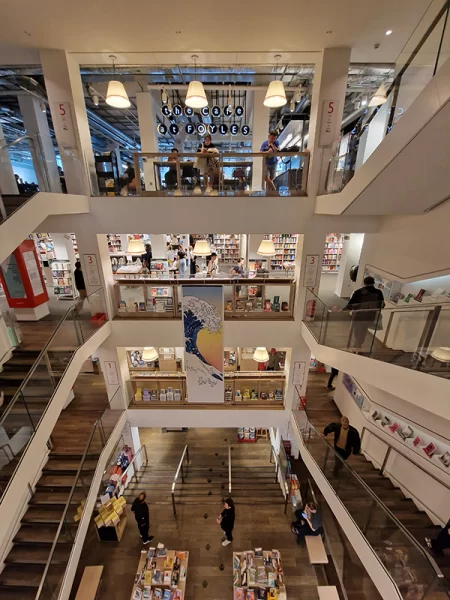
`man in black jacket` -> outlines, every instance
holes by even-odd
[[[353,311],[352,320],[352,331],[355,341],[355,348],[358,349],[362,348],[367,334],[367,330],[371,327],[376,328],[381,319],[380,310],[385,307],[383,292],[375,287],[374,277],[368,276],[364,280],[364,286],[353,293],[348,303],[342,310]]]
[[[149,510],[148,506],[146,502],[146,494],[147,493],[143,492],[135,499],[132,505],[131,509],[134,513],[138,528],[144,544],[148,544],[152,540],[154,536],[149,536],[149,529],[150,525],[149,520]]]
[[[340,423],[331,423],[326,427],[325,427],[323,435],[326,437],[329,433],[334,433],[334,448],[336,453],[345,461],[352,453],[356,455],[359,454],[361,445],[359,433],[356,428],[352,427],[349,423],[348,417],[342,416]],[[335,464],[333,473],[336,477],[343,466],[343,462],[335,455]]]

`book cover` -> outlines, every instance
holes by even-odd
[[[424,452],[431,458],[433,456],[437,449],[435,445],[431,441],[424,449],[423,447]]]
[[[393,424],[388,427],[388,428],[392,433],[396,433],[397,432],[399,428],[399,424],[397,423],[393,423]]]
[[[146,585],[143,590],[143,594],[142,596],[143,600],[152,600],[152,596],[153,596],[152,590],[150,586]]]
[[[170,585],[171,583],[171,571],[166,570],[165,572],[164,570],[164,577],[163,581],[165,585]]]
[[[159,570],[155,570],[152,577],[152,584],[161,584],[163,579],[162,572]]]
[[[144,572],[144,585],[150,585],[152,584],[152,580],[153,572],[150,570],[148,570]]]
[[[275,572],[269,572],[267,578],[268,583],[269,587],[275,587],[276,583],[276,578],[277,576]]]
[[[450,465],[450,452],[446,451],[443,455],[439,457],[440,461],[444,464],[444,466],[448,468]]]
[[[233,569],[239,569],[240,567],[240,554],[235,554],[233,558]]]
[[[417,302],[422,302],[422,300],[426,292],[426,290],[424,289],[420,289],[418,293],[414,298]]]
[[[173,595],[173,600],[182,600],[183,598],[183,594],[182,590],[178,589],[175,589]]]
[[[162,597],[163,593],[161,588],[155,588],[154,592],[153,597],[155,600],[159,600],[163,598]]]
[[[255,585],[256,583],[256,569],[253,567],[248,569],[248,585]]]
[[[245,596],[243,588],[239,587],[235,587],[234,590],[234,600],[245,600]]]
[[[400,437],[405,441],[406,441],[406,439],[413,437],[414,433],[413,429],[409,426],[407,426],[402,430],[398,432]]]
[[[163,600],[172,600],[172,592],[170,590],[166,589],[163,593]]]
[[[419,445],[421,442],[421,438],[418,436],[417,435],[413,442],[413,444],[415,447],[419,446]]]
[[[141,600],[142,596],[142,592],[141,588],[137,587],[133,590],[132,600]]]
[[[246,600],[256,600],[255,593],[256,592],[252,589],[248,589],[246,595]]]

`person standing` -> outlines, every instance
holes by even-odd
[[[75,282],[75,286],[79,293],[80,299],[77,304],[76,310],[77,314],[80,311],[87,296],[86,285],[85,287],[84,277],[83,273],[81,269],[81,264],[78,260],[75,264],[74,278]]]
[[[150,525],[149,516],[149,510],[148,506],[146,502],[146,493],[142,492],[133,502],[131,509],[132,512],[134,512],[135,518],[138,526],[139,532],[144,544],[148,544],[152,539],[153,541],[154,536],[149,536],[149,529]]]
[[[327,389],[331,391],[335,389],[335,388],[332,384],[335,377],[339,374],[339,370],[333,367],[332,366],[330,376],[328,380],[327,387]]]
[[[275,371],[279,371],[280,369],[280,362],[282,357],[280,353],[278,352],[277,352],[276,348],[271,348],[270,354],[269,357],[269,361],[268,359],[266,370]]]
[[[325,438],[330,433],[334,433],[335,464],[333,473],[336,477],[342,468],[343,464],[339,457],[346,461],[352,453],[355,455],[359,454],[361,443],[359,433],[356,428],[350,425],[348,417],[342,415],[340,422],[341,423],[333,422],[326,426],[323,433]]]
[[[224,504],[224,509],[221,514],[215,521],[219,524],[225,535],[225,539],[222,541],[222,545],[225,546],[229,545],[233,539],[232,532],[234,528],[235,520],[235,507],[232,498],[227,498]]]
[[[214,251],[211,255],[210,262],[209,260],[207,272],[213,278],[217,276],[219,271],[219,267],[217,257],[217,255]]]
[[[245,260],[241,257],[238,264],[233,266],[230,271],[230,277],[235,278],[242,278],[244,275],[244,266]],[[238,300],[241,288],[241,286],[236,284],[235,289],[235,300]]]
[[[276,172],[276,168],[278,160],[275,153],[279,151],[279,143],[277,140],[277,131],[269,131],[268,140],[264,141],[260,148],[261,152],[270,154],[265,160],[265,179],[267,188],[271,191],[276,191],[274,180]]]
[[[141,254],[141,258],[143,266],[151,270],[152,252],[151,244],[147,243],[146,245],[145,243],[145,254]]]
[[[193,248],[191,245],[189,248],[189,253],[190,257],[189,261],[190,273],[191,275],[195,275],[196,273],[196,262],[197,258],[193,253]]]
[[[185,278],[186,266],[186,254],[181,246],[180,246],[177,255],[178,253],[178,266],[181,278]]]
[[[381,318],[380,310],[385,307],[384,297],[382,291],[376,288],[374,279],[371,275],[364,278],[364,286],[353,293],[348,303],[343,309],[345,311],[352,311],[352,327],[355,344],[355,348],[358,350],[362,348],[369,328],[372,327],[376,328]]]
[[[175,258],[175,252],[170,244],[168,244],[167,249],[167,256],[169,264],[169,267]]]

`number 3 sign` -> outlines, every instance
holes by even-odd
[[[337,130],[337,119],[339,111],[339,101],[333,100],[325,100],[323,104],[320,133],[319,145],[323,147],[331,145],[337,138],[338,133]]]
[[[303,282],[303,286],[306,287],[312,288],[316,286],[318,270],[320,255],[307,255],[306,257],[304,275]]]
[[[101,281],[98,269],[96,255],[94,254],[84,254],[83,256],[84,262],[86,279],[89,286],[96,287],[101,287]]]

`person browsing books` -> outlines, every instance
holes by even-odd
[[[355,455],[359,454],[361,443],[359,433],[356,428],[352,427],[349,423],[348,417],[342,416],[340,423],[334,422],[325,427],[323,434],[324,438],[330,433],[334,433],[335,466],[334,465],[333,475],[337,476],[342,468],[343,466],[343,462],[339,457],[346,461],[352,453]]]
[[[138,526],[139,532],[144,544],[148,544],[152,540],[154,536],[149,536],[150,521],[149,520],[149,510],[148,506],[146,502],[146,493],[142,492],[134,501],[131,508],[131,511],[134,512],[135,518]]]
[[[322,532],[322,519],[317,505],[313,502],[308,502],[305,506],[303,510],[297,510],[295,513],[297,519],[298,520],[291,525],[291,529],[297,536],[297,543],[300,544],[306,536],[319,536]]]
[[[208,274],[212,277],[216,277],[218,275],[219,267],[218,262],[217,255],[214,251],[211,255],[211,256],[210,260],[208,264],[208,271],[207,269]]]
[[[230,276],[233,278],[242,278],[244,275],[244,262],[245,262],[244,258],[240,258],[238,264],[233,266],[230,272]],[[236,300],[239,299],[240,289],[241,291],[241,286],[236,284],[235,289],[235,296]]]
[[[232,532],[234,528],[235,520],[235,507],[232,498],[227,498],[224,504],[224,509],[221,514],[216,520],[216,521],[224,532],[225,535],[221,545],[226,546],[231,543],[233,539]]]

